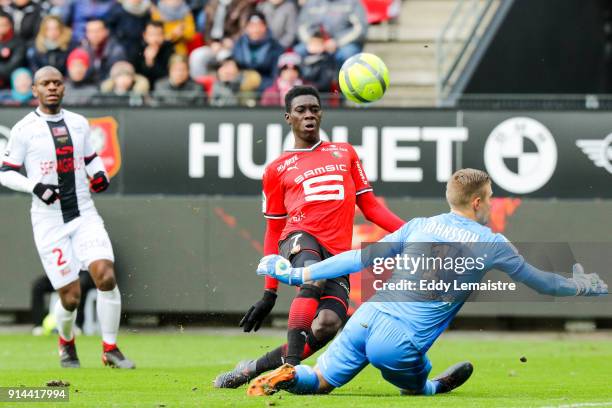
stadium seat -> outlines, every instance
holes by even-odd
[[[362,3],[365,7],[369,25],[370,24],[378,24],[389,20],[390,17],[388,13],[389,8],[393,2],[393,0],[362,0]]]
[[[190,55],[192,51],[197,48],[201,47],[206,44],[202,34],[198,32],[194,36],[187,44],[188,55],[189,53]]]
[[[207,94],[208,97],[210,97],[212,93],[212,89],[214,84],[216,80],[216,76],[214,75],[204,75],[206,76],[201,76],[194,79],[195,81],[196,82],[203,86],[204,89]]]

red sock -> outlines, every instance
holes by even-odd
[[[103,342],[103,351],[106,352],[108,352],[117,349],[117,348],[116,344],[110,344]]]
[[[60,335],[59,337],[59,344],[63,346],[64,345],[74,345],[75,343],[75,335],[70,341],[63,339]]]
[[[318,350],[313,350],[308,343],[306,343],[302,354],[301,359],[304,360],[309,357],[317,351]]]
[[[293,301],[290,307],[288,322],[288,329],[299,329],[309,331],[317,310],[319,302],[319,298],[314,298],[297,297]]]
[[[315,317],[319,302],[319,297],[304,297],[298,296],[292,302],[289,314],[288,325],[288,339],[287,356],[286,360],[289,364],[296,365],[300,362],[305,351],[305,348],[307,336],[311,329],[311,324]]]

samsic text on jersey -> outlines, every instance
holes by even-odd
[[[297,230],[305,231],[316,237],[319,242],[332,253],[336,254],[350,249],[355,209],[356,196],[373,190],[366,177],[359,159],[353,147],[347,143],[333,143],[320,141],[309,149],[288,149],[278,158],[267,166],[263,178],[263,211],[266,218],[287,218],[287,222],[280,239],[284,239],[288,235]]]

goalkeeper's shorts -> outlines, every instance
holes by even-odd
[[[317,363],[321,373],[327,382],[335,387],[340,387],[348,382],[364,368],[367,364],[371,364],[380,370],[384,379],[401,389],[420,392],[425,385],[431,368],[431,364],[426,354],[419,352],[410,340],[410,333],[393,317],[375,308],[369,303],[364,303],[349,320],[339,336],[335,338],[327,350],[318,358]]]

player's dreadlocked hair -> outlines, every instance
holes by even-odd
[[[294,86],[285,96],[285,104],[286,112],[291,112],[291,106],[292,100],[296,97],[304,95],[310,95],[315,96],[321,105],[320,95],[317,89],[311,86]]]
[[[447,182],[446,195],[447,200],[452,207],[463,207],[469,204],[474,195],[482,194],[482,188],[490,182],[490,177],[486,172],[476,169],[467,168],[456,171]]]

